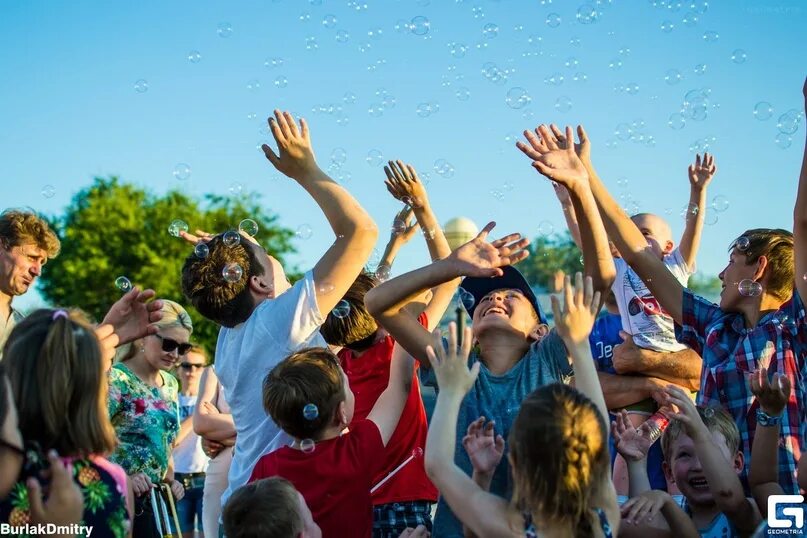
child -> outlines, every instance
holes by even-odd
[[[588,337],[599,306],[599,292],[595,293],[589,276],[584,283],[579,272],[573,288],[567,276],[562,311],[555,296],[552,301],[557,333],[561,335],[574,362],[576,390],[559,383],[544,386],[530,394],[523,402],[509,435],[509,457],[515,486],[511,502],[484,491],[454,461],[454,433],[460,408],[465,395],[473,386],[483,366],[477,361],[469,371],[470,329],[466,329],[461,350],[457,352],[456,327],[450,324],[447,351],[437,330],[433,348],[429,346],[427,353],[440,388],[428,435],[426,453],[426,469],[443,496],[468,530],[481,537],[543,536],[606,537],[616,536],[619,525],[619,512],[610,472],[608,450],[607,411],[592,360]]]
[[[664,396],[674,412],[669,413],[672,421],[661,439],[665,460],[664,468],[670,482],[677,486],[684,498],[683,511],[690,521],[685,520],[670,496],[664,492],[649,490],[645,468],[648,443],[645,435],[633,428],[624,415],[614,425],[617,446],[631,463],[631,499],[623,505],[622,510],[626,531],[635,523],[651,524],[650,534],[655,534],[657,529],[670,530],[674,536],[724,536],[730,538],[749,535],[759,523],[760,515],[753,500],[746,498],[739,476],[744,466],[744,458],[741,450],[739,432],[730,415],[720,408],[696,408],[686,391],[671,385],[665,389]],[[638,536],[647,535],[649,530],[645,527],[629,534]],[[660,510],[667,524],[659,520],[653,521]]]
[[[396,216],[392,234],[376,276],[360,274],[344,298],[350,306],[348,315],[329,314],[320,332],[329,345],[342,347],[337,355],[355,396],[354,423],[365,419],[388,384],[390,376],[390,367],[395,341],[369,314],[364,303],[365,294],[380,283],[382,272],[388,273],[397,252],[409,239],[417,226],[433,233],[424,233],[432,259],[440,259],[450,255],[450,249],[429,203],[425,189],[412,166],[389,161],[387,186],[396,198],[407,201],[411,205]],[[372,483],[378,484],[390,473],[408,461],[373,493],[373,536],[377,538],[398,537],[406,528],[422,525],[431,530],[431,505],[437,500],[438,492],[426,475],[421,457],[410,457],[425,446],[428,424],[418,382],[414,376],[407,401],[396,430],[385,449],[386,461]],[[436,287],[425,309],[418,303],[422,312],[418,319],[429,331],[437,325],[450,302],[459,281],[454,280]],[[413,211],[418,223],[402,228]]]
[[[732,242],[728,266],[718,275],[724,285],[719,306],[702,299],[683,287],[651,250],[641,232],[612,198],[593,169],[582,177],[590,177],[590,186],[609,232],[621,255],[647,285],[660,304],[682,328],[677,334],[679,341],[690,346],[704,358],[698,404],[704,406],[714,403],[728,410],[738,427],[745,459],[750,461],[750,449],[756,427],[752,398],[745,382],[745,373],[759,369],[767,342],[772,342],[776,352],[770,363],[771,370],[787,375],[795,389],[795,397],[788,402],[782,421],[783,442],[780,451],[779,465],[780,481],[786,493],[797,493],[795,470],[807,432],[806,386],[795,381],[805,375],[807,348],[804,329],[805,313],[802,298],[807,291],[807,280],[801,277],[807,273],[807,153],[803,162],[794,214],[794,235],[784,230],[762,229],[748,230]],[[572,170],[558,159],[564,156],[557,152],[537,164],[550,175],[565,175]]]
[[[264,409],[274,422],[294,439],[293,446],[284,446],[259,458],[249,482],[277,475],[288,479],[301,493],[312,510],[314,519],[322,529],[324,536],[348,536],[358,538],[370,538],[372,529],[372,504],[370,493],[375,478],[386,461],[385,448],[395,429],[409,394],[412,377],[412,359],[399,349],[394,352],[387,387],[379,397],[366,419],[353,422],[355,399],[348,380],[335,355],[326,348],[308,348],[292,354],[272,369],[262,384]]]
[[[263,150],[267,158],[278,170],[298,182],[311,196],[326,216],[337,239],[312,270],[293,286],[288,283],[282,265],[261,247],[244,236],[237,236],[233,246],[233,234],[229,234],[226,245],[222,235],[215,236],[207,244],[209,252],[204,258],[191,254],[185,261],[182,278],[183,292],[202,315],[222,326],[217,343],[215,370],[220,380],[237,429],[238,446],[230,468],[228,488],[222,496],[222,504],[234,490],[246,482],[255,463],[261,455],[287,443],[289,439],[266,414],[261,404],[261,381],[267,372],[292,351],[312,345],[325,346],[318,330],[326,314],[337,305],[368,259],[377,238],[377,227],[370,217],[347,191],[328,177],[318,166],[314,157],[307,123],[301,119],[299,129],[291,114],[277,111],[269,123],[280,154],[264,145]]]
[[[472,361],[481,361],[484,366],[474,387],[463,401],[455,434],[458,440],[465,436],[468,425],[480,416],[495,420],[497,432],[506,438],[523,399],[537,388],[550,383],[569,380],[572,373],[563,341],[556,333],[550,331],[534,293],[522,275],[511,265],[529,255],[523,249],[529,242],[515,233],[490,243],[484,241],[496,223],[489,223],[476,238],[455,250],[449,257],[388,281],[367,293],[366,302],[368,310],[404,349],[416,358],[425,357],[425,348],[432,343],[432,336],[405,307],[416,296],[442,283],[464,276],[462,287],[474,298],[474,302],[466,307],[473,321],[473,340],[478,346],[472,354]],[[613,263],[608,253],[607,240],[591,195],[571,182],[568,186],[579,209],[586,267],[591,271],[596,289],[603,292],[609,289],[613,278]],[[435,517],[434,534],[446,537],[462,537],[462,527],[441,497]],[[490,490],[495,494],[507,497],[511,488],[507,460],[503,460],[494,474]],[[465,450],[457,447],[454,460],[469,476],[473,470]],[[421,383],[433,386],[437,384],[429,364],[421,360],[420,367]],[[572,151],[570,158],[577,158]]]

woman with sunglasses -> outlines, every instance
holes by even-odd
[[[110,458],[126,470],[136,497],[135,501],[134,536],[141,538],[158,537],[150,500],[150,489],[161,482],[169,484],[176,499],[180,500],[185,493],[182,484],[174,479],[171,450],[180,428],[177,381],[168,371],[189,352],[192,346],[189,341],[193,326],[190,317],[183,307],[173,301],[163,300],[162,319],[156,323],[157,333],[139,339],[120,349],[121,360],[109,371],[109,395],[108,404],[109,416],[119,440],[119,446]]]

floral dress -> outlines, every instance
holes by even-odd
[[[93,527],[92,537],[100,538],[123,538],[128,534],[131,523],[129,514],[126,507],[127,488],[126,475],[122,468],[97,455],[84,459],[62,458],[62,461],[73,463],[73,478],[82,491],[84,500],[84,513],[79,525]],[[13,527],[23,527],[30,522],[30,503],[25,480],[38,473],[33,471],[27,475],[21,475],[8,496],[0,504],[0,522],[7,523]],[[25,532],[18,536],[29,537]]]
[[[178,382],[167,372],[159,371],[164,384],[157,389],[145,383],[123,363],[118,363],[109,371],[109,388],[108,407],[110,419],[120,442],[116,450],[110,457],[112,461],[122,466],[129,476],[141,472],[146,473],[154,484],[162,480],[167,470],[172,444],[179,431]]]

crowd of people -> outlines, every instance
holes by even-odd
[[[336,239],[314,266],[292,285],[280,263],[244,231],[181,233],[191,245],[180,276],[184,298],[158,299],[159,291],[134,288],[113,304],[100,324],[92,322],[73,304],[21,315],[11,300],[27,292],[60,247],[59,237],[33,212],[9,209],[0,214],[0,526],[8,534],[147,538],[165,535],[241,538],[354,537],[550,537],[675,536],[732,537],[803,533],[807,460],[799,457],[807,442],[807,333],[802,295],[807,294],[807,144],[797,187],[792,230],[745,229],[730,241],[718,305],[701,298],[685,287],[694,269],[707,207],[707,189],[717,172],[714,155],[698,155],[687,171],[690,193],[684,232],[676,246],[668,222],[654,214],[628,215],[612,197],[594,167],[586,130],[541,125],[516,145],[539,174],[552,181],[572,236],[583,254],[584,272],[566,276],[552,302],[553,328],[517,263],[528,256],[528,239],[515,232],[490,241],[493,221],[468,242],[451,250],[415,168],[398,160],[385,166],[387,191],[403,204],[381,262],[370,272],[365,268],[378,238],[378,225],[349,192],[317,166],[307,123],[277,109],[268,124],[278,148],[262,147],[268,161],[307,192],[327,218]],[[421,231],[432,263],[391,279],[390,271],[399,249]],[[181,301],[221,327],[212,356],[193,343],[193,322]],[[457,295],[473,323],[466,329],[438,327]],[[438,402],[428,418],[420,387],[435,387]],[[165,502],[177,512],[162,535],[157,525]]]

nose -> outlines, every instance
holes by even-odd
[[[725,270],[724,268],[718,275],[719,280],[723,281],[724,280]]]
[[[39,262],[34,262],[30,268],[29,271],[34,277],[37,277],[41,275],[42,268],[42,264]]]

